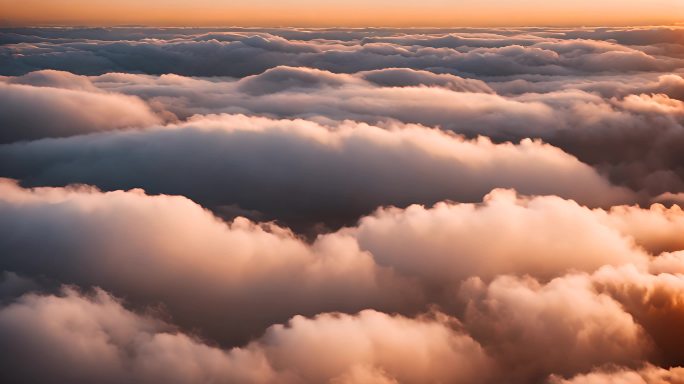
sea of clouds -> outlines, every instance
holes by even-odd
[[[655,384],[684,382],[684,212],[678,204],[684,204],[684,29],[673,27],[603,28],[373,29],[9,28],[0,31],[0,381],[10,383],[274,383],[297,384],[438,383]]]

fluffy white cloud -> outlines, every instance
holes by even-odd
[[[202,333],[229,343],[244,342],[255,336],[271,323],[284,321],[294,314],[313,314],[330,310],[356,311],[369,307],[395,311],[412,309],[420,304],[420,291],[406,284],[389,269],[376,266],[371,255],[360,250],[352,239],[328,235],[320,238],[312,245],[307,244],[287,230],[271,224],[258,225],[240,217],[228,225],[184,197],[148,196],[139,191],[102,193],[87,188],[23,190],[6,181],[1,183],[0,220],[4,234],[0,240],[3,255],[0,268],[29,276],[42,276],[65,283],[101,287],[143,305],[163,304],[177,323],[189,328],[199,328]],[[42,242],[33,241],[37,235]]]
[[[651,343],[649,337],[631,315],[623,311],[619,303],[606,294],[596,294],[590,280],[584,275],[557,278],[546,284],[539,284],[536,280],[507,277],[499,277],[487,286],[475,277],[463,286],[461,294],[467,303],[464,318],[465,327],[503,367],[511,382],[540,382],[551,374],[568,375],[589,371],[594,367],[606,364],[614,364],[635,366],[653,356]]]
[[[357,238],[361,248],[372,253],[379,264],[390,265],[404,273],[420,276],[428,282],[454,282],[474,275],[490,280],[500,274],[532,275],[541,278],[551,278],[572,270],[593,271],[605,265],[618,265],[629,264],[646,267],[647,258],[642,251],[634,247],[632,238],[597,219],[596,213],[606,214],[603,210],[593,211],[574,202],[554,197],[521,198],[509,190],[496,190],[486,196],[483,204],[458,204],[440,203],[429,209],[416,205],[403,209],[381,209],[372,215],[361,219],[358,227],[349,230]],[[623,218],[617,213],[615,220]]]
[[[482,384],[489,376],[493,363],[478,344],[468,336],[452,328],[446,315],[414,319],[367,310],[354,315],[322,314],[312,318],[294,317],[285,325],[274,325],[262,336],[244,347],[226,350],[211,346],[160,321],[128,311],[115,299],[99,289],[92,296],[84,296],[71,289],[66,289],[59,295],[27,295],[0,309],[0,342],[11,349],[0,357],[4,367],[0,375],[4,380],[49,383],[79,382],[194,383],[216,382],[265,383],[360,383],[365,381],[415,383],[464,381]]]
[[[285,118],[302,118],[332,125],[348,119],[379,125],[393,124],[397,121],[433,126],[471,136],[484,135],[498,141],[540,137],[607,174],[612,180],[653,196],[684,191],[684,173],[677,150],[684,141],[682,126],[681,77],[677,75],[638,74],[603,76],[592,78],[569,76],[530,81],[519,79],[507,82],[484,81],[402,68],[388,68],[350,74],[340,74],[310,68],[277,66],[259,74],[238,79],[214,78],[195,78],[172,75],[153,76],[113,73],[89,78],[64,72],[42,71],[5,79],[5,83],[65,88],[94,93],[96,99],[106,92],[110,95],[123,94],[143,99],[159,120],[170,121],[185,120],[196,114],[230,113]],[[59,123],[40,121],[23,109],[7,112],[6,118],[16,126],[31,126],[36,137],[49,136],[50,131],[59,128]],[[30,131],[16,130],[6,141],[31,138]],[[81,121],[80,112],[65,110],[63,121]],[[66,132],[61,135],[94,131],[88,126]],[[144,128],[150,121],[142,120],[130,124]],[[61,102],[55,98],[51,108],[58,108]],[[493,93],[493,87],[503,94]]]
[[[624,383],[637,384],[662,384],[666,383],[675,384],[679,384],[684,383],[684,368],[678,367],[667,369],[661,368],[651,365],[647,365],[643,368],[638,370],[633,370],[622,368],[609,368],[574,377],[572,379],[566,380],[557,377],[551,378],[550,383],[555,384],[620,384]]]
[[[515,188],[524,194],[555,194],[594,206],[633,201],[638,197],[627,189],[612,185],[592,168],[560,150],[542,142],[525,139],[518,144],[506,143],[496,144],[483,137],[471,140],[439,130],[410,125],[392,125],[385,128],[347,121],[330,128],[307,120],[278,120],[237,115],[200,116],[183,124],[133,131],[81,136],[58,140],[44,140],[0,146],[0,174],[19,179],[31,185],[64,185],[70,183],[88,183],[107,189],[115,189],[140,187],[151,193],[183,194],[219,212],[221,207],[232,206],[263,213],[253,218],[278,219],[295,226],[304,227],[320,222],[335,226],[352,223],[360,216],[382,205],[430,204],[440,200],[477,201],[494,187]]]
[[[639,242],[673,244],[669,238],[631,237],[627,219],[614,226],[611,218],[622,211],[593,210],[556,197],[523,198],[510,191],[496,191],[487,196],[483,205],[441,203],[429,209],[417,206],[383,209],[361,220],[358,226],[319,236],[311,243],[304,242],[287,229],[271,224],[255,224],[241,217],[227,224],[184,197],[150,196],[138,191],[104,193],[87,187],[22,189],[11,181],[0,182],[0,224],[4,234],[0,239],[0,268],[28,276],[42,276],[55,282],[101,287],[140,305],[162,304],[177,323],[187,328],[198,328],[208,336],[230,343],[249,339],[274,322],[280,322],[295,314],[313,315],[322,311],[357,311],[367,307],[410,314],[434,304],[457,310],[458,301],[453,294],[461,282],[474,275],[488,282],[502,274],[531,275],[545,280],[574,271],[593,272],[606,265],[633,266],[644,272],[649,269],[677,272],[681,260],[667,253],[659,263],[638,247]],[[249,305],[250,311],[231,311],[231,307]]]
[[[71,88],[37,87],[19,84],[9,84],[0,82],[0,139],[0,143],[39,139],[49,137],[59,137],[158,124],[162,120],[155,115],[148,105],[137,97]],[[65,80],[64,75],[59,73],[60,80]],[[90,82],[85,82],[85,87],[89,86]],[[70,86],[76,85],[67,80]]]

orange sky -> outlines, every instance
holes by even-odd
[[[116,25],[123,24],[197,26],[222,26],[229,25],[252,26],[459,26],[545,25],[608,25],[669,24],[684,20],[684,0],[422,0],[356,0],[334,1],[292,0],[32,0],[0,0],[0,23],[7,25]]]

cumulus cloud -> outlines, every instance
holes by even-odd
[[[553,280],[544,286],[534,280],[505,277],[498,278],[487,287],[477,277],[465,283],[462,294],[467,297],[467,306],[464,317],[465,328],[501,363],[511,382],[540,382],[551,374],[566,375],[588,371],[597,366],[612,364],[637,366],[641,362],[650,357],[651,347],[649,338],[639,324],[627,313],[622,310],[620,304],[607,295],[595,293],[589,280],[584,276],[569,276]]]
[[[681,274],[661,273],[657,275],[641,273],[630,267],[625,267],[616,270],[607,268],[598,272],[594,283],[603,291],[616,298],[623,306],[649,333],[658,346],[660,355],[656,361],[667,366],[684,365],[684,355],[680,347],[684,339],[684,332],[676,325],[684,321],[684,303],[681,298],[684,291],[684,282]]]
[[[424,86],[429,87],[436,86],[446,88],[458,92],[472,92],[493,93],[492,89],[484,82],[474,79],[466,79],[456,76],[448,74],[437,74],[427,71],[413,70],[406,68],[389,68],[357,73],[359,76],[373,83],[384,86],[397,87]]]
[[[52,282],[102,288],[126,299],[134,309],[151,308],[167,322],[132,315],[103,292],[89,299],[69,291],[59,296],[31,295],[16,299],[0,311],[0,335],[12,346],[27,334],[40,335],[6,358],[15,369],[5,375],[36,375],[46,372],[59,380],[97,379],[101,376],[155,382],[170,375],[189,382],[215,377],[248,382],[365,382],[413,382],[455,380],[522,383],[589,373],[596,366],[620,365],[636,369],[644,362],[679,365],[684,359],[679,352],[682,285],[683,258],[679,252],[650,256],[640,244],[658,249],[657,240],[672,248],[673,241],[638,230],[639,217],[664,216],[658,225],[677,239],[677,209],[625,207],[593,210],[556,197],[519,198],[512,191],[495,191],[480,204],[441,203],[431,208],[383,209],[361,220],[359,225],[321,236],[309,244],[275,224],[255,224],[241,218],[226,224],[184,197],[146,195],[139,191],[105,193],[86,187],[24,189],[10,181],[3,181],[0,195],[1,269],[15,271],[12,280],[31,282],[20,276],[39,276]],[[73,366],[83,353],[91,354],[91,370],[73,371]],[[45,371],[29,370],[29,355],[44,359]],[[211,340],[208,345],[180,332],[168,322]],[[376,309],[355,315],[316,315],[323,312],[340,311],[353,314],[367,307]],[[435,305],[446,314],[415,315]],[[211,346],[213,341],[225,346],[245,345],[242,349],[223,350]],[[171,365],[183,370],[179,373],[159,368]],[[13,298],[34,287],[15,289]],[[398,312],[403,316],[389,316],[375,311]],[[294,317],[286,326],[270,326]],[[311,355],[332,357],[311,360]]]
[[[493,383],[504,380],[514,383],[541,382],[548,377],[551,383],[675,382],[680,375],[679,368],[668,370],[644,363],[655,347],[641,325],[610,296],[593,290],[590,275],[569,275],[542,285],[531,279],[502,277],[487,285],[476,279],[468,281],[460,294],[469,300],[462,320],[435,311],[412,318],[367,310],[354,314],[325,313],[312,317],[295,316],[285,324],[272,326],[245,346],[225,349],[212,345],[148,314],[137,314],[125,308],[120,301],[101,290],[85,295],[69,287],[56,295],[27,294],[0,308],[0,340],[13,350],[1,358],[7,368],[0,375],[7,380],[30,380],[44,382],[84,381],[113,382],[207,382],[294,383],[327,382],[335,383],[404,382],[408,383],[458,381]],[[35,370],[37,363],[44,369]]]
[[[553,384],[618,384],[622,383],[645,384],[657,384],[664,383],[679,384],[684,382],[684,368],[679,367],[668,369],[661,368],[652,365],[648,365],[640,370],[633,370],[622,368],[618,368],[598,370],[589,374],[579,375],[568,380],[565,380],[558,377],[554,377],[549,381]]]
[[[403,209],[382,209],[370,216],[362,218],[353,232],[362,248],[371,252],[379,263],[391,265],[401,272],[420,276],[428,282],[442,282],[459,281],[471,276],[491,279],[501,274],[531,275],[541,278],[552,278],[570,270],[593,271],[605,265],[631,264],[645,266],[644,252],[634,247],[634,240],[598,219],[606,213],[601,210],[593,211],[574,202],[553,197],[539,197],[531,199],[517,197],[514,191],[496,190],[486,196],[483,204],[458,204],[440,203],[429,209],[416,205]],[[572,241],[558,241],[569,237]],[[623,217],[618,213],[615,221]],[[672,233],[670,239],[678,236]]]
[[[368,310],[353,314],[327,313],[308,318],[297,315],[283,325],[274,325],[245,346],[228,349],[217,347],[154,317],[154,313],[139,315],[125,308],[120,301],[99,289],[86,296],[69,287],[56,295],[27,294],[0,308],[0,340],[13,351],[0,357],[7,368],[0,375],[7,380],[28,380],[44,382],[84,381],[189,382],[307,383],[312,382],[350,383],[374,382],[383,383],[404,382],[408,383],[458,381],[481,383],[511,382],[516,383],[541,382],[548,377],[550,383],[677,382],[680,368],[668,370],[644,363],[656,348],[642,326],[609,295],[595,291],[591,284],[595,276],[568,275],[545,284],[523,278],[502,277],[487,285],[475,278],[467,282],[459,294],[468,300],[463,320],[436,311],[411,318]],[[35,370],[37,363],[44,369]]]
[[[9,84],[0,82],[0,143],[4,143],[53,137],[59,137],[150,125],[162,121],[152,111],[145,102],[134,96],[96,92],[92,92],[93,86],[85,80],[73,82],[73,78],[80,79],[75,76],[70,76],[60,73],[47,80],[36,75],[29,76],[24,80],[32,80],[38,83],[44,81],[52,83],[60,81],[61,88],[47,87],[38,87],[21,84]]]
[[[608,382],[676,382],[680,369],[668,371],[649,365],[643,369],[645,361],[665,367],[680,367],[684,360],[679,348],[682,338],[678,325],[682,321],[681,300],[682,275],[666,273],[654,275],[631,266],[615,267],[607,266],[592,274],[569,274],[543,283],[528,277],[500,276],[488,285],[478,278],[471,278],[462,286],[458,296],[466,303],[462,318],[464,328],[502,368],[511,382],[540,382],[547,378],[552,382]],[[641,376],[643,381],[635,380]]]
[[[23,190],[6,180],[2,185],[2,228],[5,233],[0,241],[3,250],[2,269],[16,272],[26,276],[42,276],[59,282],[90,286],[100,286],[137,304],[165,306],[175,322],[189,328],[198,327],[206,334],[224,342],[245,342],[271,324],[284,321],[294,314],[315,314],[325,310],[354,311],[369,307],[396,311],[407,310],[420,304],[418,290],[405,284],[389,269],[376,266],[371,255],[360,250],[353,239],[334,236],[322,236],[312,245],[307,245],[286,229],[267,224],[261,226],[241,218],[227,225],[184,197],[148,196],[138,191],[101,193],[88,188]],[[31,239],[41,236],[39,244]]]
[[[679,236],[684,230],[684,211],[676,204],[668,208],[661,204],[652,204],[649,209],[643,209],[633,206],[613,206],[604,218],[610,226],[631,237],[642,247],[655,255],[668,251],[675,251],[684,249],[684,240]],[[595,211],[601,216],[603,212]]]
[[[113,297],[100,290],[89,296],[82,295],[72,289],[65,289],[59,296],[27,295],[0,309],[0,343],[12,349],[0,357],[4,367],[0,375],[4,380],[49,383],[78,382],[194,383],[203,382],[280,383],[338,383],[387,382],[413,383],[463,381],[481,383],[488,377],[492,362],[477,342],[452,327],[447,316],[413,319],[367,310],[354,315],[320,314],[313,318],[294,317],[285,325],[276,325],[268,329],[264,335],[242,348],[222,349],[209,345],[188,334],[180,333],[171,326],[153,318],[128,311]]]
[[[71,183],[87,183],[109,190],[141,187],[149,192],[185,195],[213,209],[236,205],[242,209],[261,211],[264,219],[280,219],[287,223],[306,226],[320,222],[337,226],[348,223],[382,205],[431,204],[439,200],[477,201],[494,187],[515,188],[525,194],[555,194],[591,205],[607,205],[635,200],[636,196],[627,189],[613,186],[592,168],[552,146],[526,139],[517,144],[508,143],[496,144],[485,138],[470,140],[448,133],[419,126],[394,125],[384,128],[352,122],[343,122],[333,128],[305,120],[278,120],[237,115],[200,116],[183,124],[140,130],[20,143],[0,147],[0,174],[21,180],[26,185],[63,185]]]
[[[369,383],[661,383],[682,381],[684,298],[684,161],[681,155],[684,133],[684,46],[680,27],[450,29],[124,28],[7,28],[0,31],[0,175],[0,207],[0,345],[0,382],[203,383],[207,382],[364,384]]]
[[[403,68],[388,68],[351,74],[342,74],[307,68],[279,66],[238,80],[221,78],[194,78],[175,75],[150,76],[127,74],[109,74],[88,78],[60,72],[34,72],[24,76],[6,78],[5,82],[100,90],[112,94],[120,93],[141,98],[157,116],[165,121],[185,120],[196,114],[235,113],[284,118],[303,118],[330,124],[345,120],[354,120],[382,126],[397,121],[437,127],[474,137],[482,134],[496,141],[519,140],[529,137],[541,138],[599,169],[613,181],[652,196],[684,191],[684,172],[678,150],[683,139],[682,91],[684,82],[679,75],[600,76],[594,79],[572,77],[532,82],[520,79],[508,82],[486,82],[445,74],[435,74]],[[18,109],[5,115],[17,125],[30,126],[37,130],[50,131],[51,121],[36,121],[35,116]],[[147,121],[142,120],[133,125],[143,127]]]
[[[240,217],[227,225],[184,197],[149,196],[137,191],[104,193],[84,187],[23,189],[11,181],[3,181],[0,205],[0,225],[3,229],[1,268],[27,276],[40,276],[56,282],[101,287],[140,305],[163,305],[175,322],[189,329],[199,328],[207,335],[227,343],[244,342],[274,322],[281,322],[296,314],[313,315],[322,311],[356,311],[367,307],[410,314],[434,304],[454,309],[459,305],[452,295],[461,282],[474,275],[488,282],[500,274],[529,275],[548,280],[572,271],[593,272],[605,265],[632,265],[647,271],[650,257],[636,245],[634,239],[609,224],[604,210],[593,211],[557,197],[517,198],[512,192],[498,191],[488,196],[483,206],[468,204],[439,204],[429,209],[418,207],[382,210],[361,220],[358,226],[319,236],[311,243],[304,242],[286,229],[272,224],[258,225]],[[231,311],[231,307],[249,305],[250,311]],[[572,236],[572,243],[557,240]]]

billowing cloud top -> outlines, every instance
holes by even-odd
[[[7,28],[0,30],[0,342],[0,382],[73,383],[464,383],[683,383],[684,303],[684,156],[684,31],[674,27],[449,29],[63,28]]]

